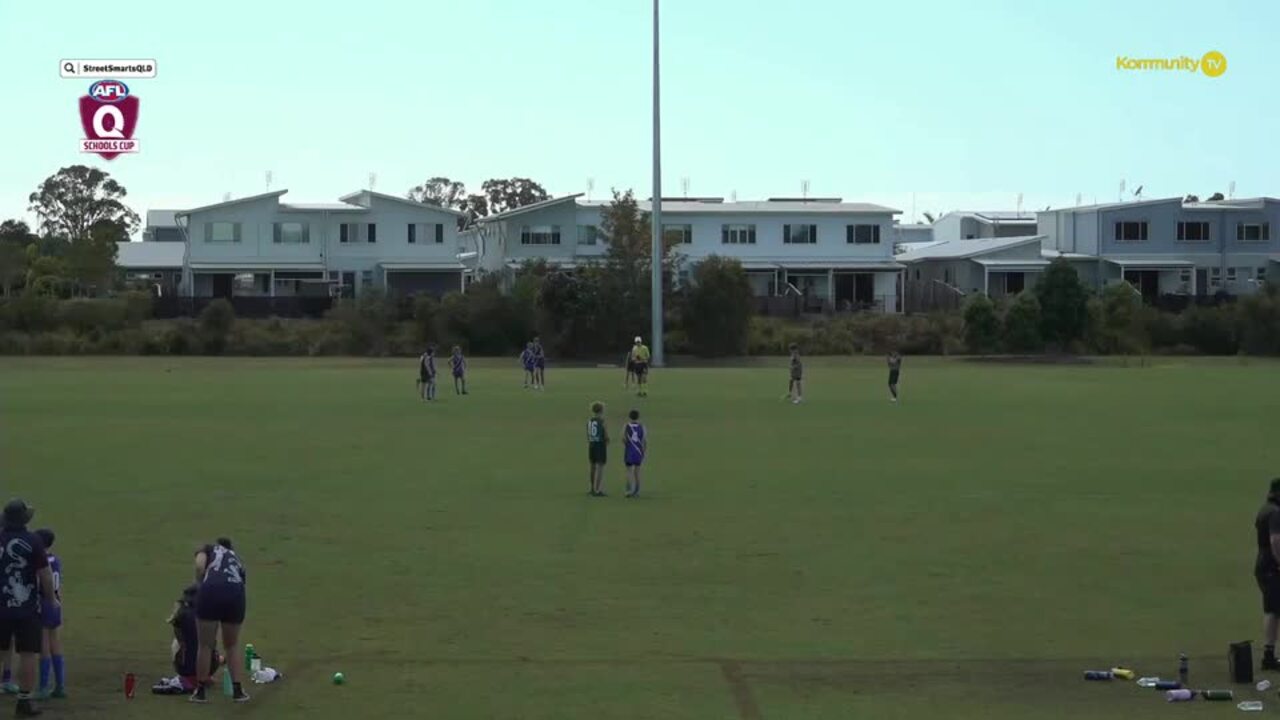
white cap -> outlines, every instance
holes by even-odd
[[[642,343],[642,339],[640,336],[636,336],[634,342],[638,344],[641,343]]]

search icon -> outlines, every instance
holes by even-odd
[[[64,62],[62,68],[65,74],[75,74],[76,70],[74,64],[70,62]]]

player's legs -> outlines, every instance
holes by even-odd
[[[65,697],[65,665],[60,633],[60,627],[52,627],[45,630],[47,652],[50,659],[53,678],[53,688],[52,697]]]
[[[197,685],[195,693],[192,697],[193,702],[205,702],[205,689],[210,683],[210,677],[212,670],[211,657],[216,650],[219,622],[210,620],[198,620],[197,627],[199,649],[196,658],[196,675]],[[234,662],[228,663],[234,667]]]
[[[42,629],[38,617],[14,622],[15,644],[17,652],[17,683],[18,687],[16,717],[31,716],[35,714],[32,699],[33,691],[36,687],[37,671],[41,653],[42,637]]]
[[[467,394],[466,378],[465,374],[458,377],[461,383],[461,394]]]
[[[13,680],[14,667],[16,658],[12,637],[9,637],[3,653],[2,668],[2,676],[0,676],[0,683],[5,694],[16,694],[17,687]]]

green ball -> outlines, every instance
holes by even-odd
[[[335,685],[340,685],[344,684],[345,680],[345,675],[341,672],[337,672],[333,674],[332,680]]]

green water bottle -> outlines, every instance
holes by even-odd
[[[246,644],[244,648],[244,667],[246,672],[251,672],[252,661],[256,655],[255,647],[251,644]]]
[[[1202,697],[1208,701],[1229,701],[1233,699],[1233,692],[1230,690],[1204,690],[1202,693]]]
[[[229,668],[224,668],[222,673],[223,677],[223,683],[222,681],[224,695],[228,697],[233,697],[234,693],[232,677]]]

